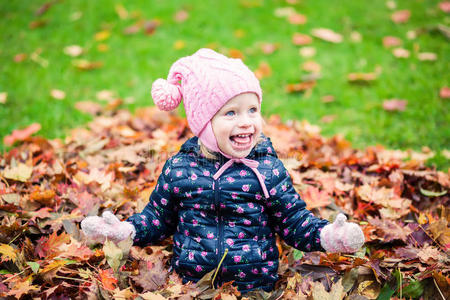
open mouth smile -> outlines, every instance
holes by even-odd
[[[247,133],[249,134],[244,134],[232,135],[230,138],[231,143],[234,149],[237,150],[245,150],[252,146],[253,138],[253,134],[251,133]]]

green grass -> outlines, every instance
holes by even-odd
[[[283,1],[244,0],[238,1],[169,1],[165,0],[141,1],[59,1],[39,18],[33,14],[45,1],[10,0],[0,2],[0,36],[2,43],[0,50],[0,92],[8,92],[7,104],[0,104],[0,136],[5,136],[14,130],[38,121],[42,126],[40,134],[50,138],[63,137],[71,128],[85,124],[90,118],[73,108],[76,101],[95,100],[97,92],[105,89],[115,91],[121,97],[134,97],[134,103],[125,105],[131,110],[141,106],[152,105],[150,93],[151,82],[160,77],[166,77],[171,64],[179,57],[192,54],[199,48],[214,44],[218,50],[226,53],[230,49],[239,49],[244,53],[246,65],[255,70],[263,60],[272,67],[272,76],[262,79],[264,115],[279,114],[284,119],[306,119],[321,126],[325,135],[341,133],[358,148],[379,144],[400,149],[428,147],[439,154],[431,161],[444,170],[450,166],[449,162],[439,152],[450,148],[449,115],[449,100],[439,98],[439,88],[450,85],[448,73],[450,46],[445,36],[435,29],[437,24],[450,25],[450,17],[438,8],[439,1],[411,0],[396,1],[398,9],[410,9],[412,18],[405,24],[395,24],[389,19],[393,11],[386,7],[386,1],[300,1],[292,6]],[[318,53],[310,59],[299,56],[299,47],[292,44],[291,39],[295,32],[308,33],[319,27],[329,28],[343,35],[344,41],[338,45],[315,39],[312,45]],[[322,66],[321,76],[311,93],[287,94],[284,88],[286,84],[299,82],[301,77],[308,74],[299,67],[304,61],[313,59]],[[73,44],[82,46],[86,51],[80,58],[104,63],[102,68],[89,71],[78,71],[72,64],[73,59],[63,53],[63,48]],[[139,19],[147,20],[158,19],[162,22],[153,35],[146,35],[142,32],[132,35],[124,35],[122,30]],[[403,47],[411,52],[411,57],[404,59],[395,58],[382,44],[382,38],[389,35],[403,39]],[[309,18],[305,25],[293,25],[274,15],[276,8],[291,6]],[[354,72],[372,72],[381,67],[381,75],[369,85],[349,84],[347,74]],[[393,98],[404,99],[409,101],[405,112],[385,112],[382,107],[383,100]],[[41,48],[40,56],[49,62],[48,67],[43,67],[29,58],[18,64],[12,60],[17,53],[30,54]],[[279,49],[271,55],[263,55],[259,45],[264,42],[279,44]],[[416,52],[435,52],[439,58],[435,61],[419,61]],[[115,10],[115,4],[122,4],[133,17],[121,20]],[[182,8],[189,12],[189,18],[181,23],[174,22],[173,15]],[[50,89],[61,89],[67,93],[66,99],[59,101],[51,98]],[[94,35],[104,29],[111,31],[110,38],[102,42],[95,41]],[[37,19],[46,21],[47,25],[33,30],[29,29],[29,23]],[[407,38],[407,31],[425,28],[413,41]],[[350,40],[352,30],[362,34],[362,41],[357,43]],[[336,119],[330,123],[321,123],[321,117],[336,114]],[[320,98],[332,94],[336,100],[331,103],[323,103]],[[176,40],[185,41],[185,47],[179,50],[173,49]],[[101,42],[109,46],[108,52],[101,52],[96,48]],[[235,30],[243,30],[245,37],[236,37]],[[78,20],[70,20],[77,11],[82,15]]]

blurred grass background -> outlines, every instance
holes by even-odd
[[[438,154],[429,162],[444,170],[450,166],[442,151],[450,149],[449,112],[449,100],[438,97],[440,89],[450,85],[449,68],[449,42],[445,35],[437,29],[439,25],[450,26],[450,15],[439,8],[439,1],[423,0],[376,1],[237,0],[221,1],[205,0],[177,1],[173,0],[125,1],[104,0],[54,1],[42,15],[35,14],[47,1],[8,0],[0,2],[0,36],[2,43],[0,50],[0,92],[7,92],[7,102],[0,105],[0,137],[37,121],[43,126],[39,134],[49,138],[64,137],[70,128],[84,125],[91,117],[74,109],[75,103],[88,100],[100,102],[95,95],[102,90],[113,91],[126,102],[123,106],[133,110],[137,107],[153,105],[150,95],[151,82],[160,77],[166,77],[171,64],[180,57],[191,54],[202,47],[211,47],[227,55],[237,50],[244,55],[244,62],[255,71],[263,61],[270,66],[272,74],[260,81],[264,92],[263,115],[279,114],[283,120],[304,119],[320,126],[324,135],[342,134],[358,148],[379,144],[392,148],[420,150],[425,145]],[[301,47],[293,44],[292,37],[295,32],[309,34],[313,28],[328,28],[343,35],[343,42],[335,44],[315,38],[308,47],[314,47],[316,55],[308,58],[298,54]],[[320,76],[313,90],[301,93],[286,93],[285,85],[300,82],[311,74],[300,67],[307,61],[314,61],[321,66]],[[410,51],[409,58],[397,58],[382,43],[384,36],[395,36],[402,40],[401,47]],[[308,18],[306,24],[294,25],[278,15],[290,7]],[[388,112],[381,107],[385,99],[403,99],[408,101],[405,112]],[[379,72],[376,80],[361,84],[349,83],[347,75],[355,72],[370,73]],[[78,59],[102,63],[101,68],[84,71],[77,69],[73,63]],[[391,20],[392,12],[409,9],[411,16],[407,22],[398,25]],[[71,45],[81,46],[85,52],[75,59],[64,53],[64,48]],[[419,52],[431,52],[437,55],[436,61],[422,61],[417,58]],[[146,34],[144,29],[138,27],[147,21],[158,24],[152,34]],[[52,89],[62,90],[67,94],[63,100],[55,100],[50,94]],[[276,45],[277,51],[267,55],[261,50],[264,43]],[[139,29],[135,34],[124,34],[130,27]],[[327,103],[321,100],[330,94],[335,101]],[[180,10],[186,16],[186,20],[180,20]],[[17,54],[25,54],[21,62]]]

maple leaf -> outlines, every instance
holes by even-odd
[[[321,191],[317,188],[313,186],[308,186],[305,190],[300,192],[301,195],[306,204],[306,209],[310,210],[314,208],[323,207],[328,205],[332,203],[332,201],[330,195],[325,191]]]
[[[8,146],[12,146],[15,142],[24,140],[31,136],[33,134],[37,132],[41,129],[41,125],[38,123],[34,123],[21,130],[13,130],[12,134],[4,137],[4,144]]]
[[[18,162],[20,163],[15,163],[15,161],[13,161],[10,166],[8,166],[4,169],[2,173],[3,177],[14,180],[22,182],[26,182],[31,177],[33,170],[33,168],[24,163]]]
[[[99,273],[99,279],[105,289],[110,291],[114,291],[118,282],[118,280],[114,277],[112,269],[107,269],[103,270],[99,270],[98,275]]]
[[[393,221],[393,220],[368,217],[368,222],[372,225],[374,225],[377,229],[381,230],[381,234],[379,234],[380,238],[387,243],[391,242],[395,240],[400,240],[406,243],[408,235],[412,233],[412,230],[399,222]]]
[[[25,279],[26,280],[16,282],[12,288],[5,295],[17,297],[16,298],[16,299],[20,299],[22,295],[26,295],[39,290],[39,287],[31,284],[32,279],[31,274],[30,276]]]
[[[2,255],[1,260],[2,262],[6,261],[11,260],[14,262],[16,261],[17,257],[16,249],[15,249],[11,246],[7,244],[2,244],[4,243],[0,244],[0,254]]]
[[[139,264],[139,275],[135,276],[131,276],[133,280],[146,291],[154,291],[159,289],[166,281],[167,276],[168,272],[164,265],[163,261],[159,261],[149,262],[141,261]]]
[[[80,111],[86,113],[93,115],[97,115],[98,114],[102,111],[102,107],[100,104],[90,101],[80,101],[75,104],[75,108]]]

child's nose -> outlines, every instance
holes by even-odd
[[[238,124],[241,127],[247,127],[251,125],[251,121],[249,117],[246,115],[241,115],[239,119]]]

